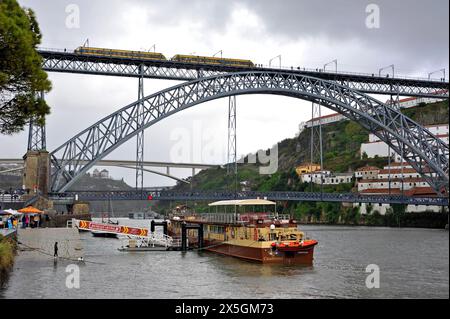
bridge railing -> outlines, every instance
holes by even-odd
[[[150,195],[153,200],[164,200],[183,201],[187,200],[204,201],[210,201],[240,199],[251,199],[258,198],[279,201],[299,201],[332,202],[365,203],[382,203],[390,204],[395,203],[399,204],[420,205],[427,205],[448,206],[449,201],[447,197],[410,197],[402,195],[363,195],[356,193],[320,193],[298,192],[240,192],[214,191],[204,192],[154,191],[150,192],[140,191],[113,191],[109,192],[93,191],[88,191],[84,192],[71,192],[50,194],[51,199],[73,199],[77,198],[81,200],[94,201],[121,200],[148,200]]]
[[[390,74],[384,75],[380,75],[376,73],[368,73],[362,72],[346,71],[338,70],[338,72],[334,71],[328,71],[321,68],[315,68],[296,66],[286,66],[276,67],[263,64],[255,64],[255,68],[269,70],[277,70],[305,72],[314,73],[327,74],[331,75],[336,74],[354,76],[359,76],[379,78],[390,78]],[[399,76],[397,75],[391,78],[393,79],[422,81],[439,82],[445,82],[446,79],[429,78],[421,77],[405,76],[403,75]],[[69,49],[38,47],[38,51],[48,52],[63,53],[74,53],[73,49],[67,50]]]
[[[7,203],[19,202],[23,201],[21,195],[17,194],[0,194],[0,202]]]

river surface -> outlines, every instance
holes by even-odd
[[[322,226],[299,226],[310,237],[318,240],[320,245],[316,246],[314,266],[263,265],[207,252],[119,252],[120,239],[95,238],[89,233],[81,233],[86,263],[80,265],[80,289],[66,287],[66,267],[72,262],[60,260],[55,265],[52,257],[36,256],[37,252],[19,252],[14,267],[7,284],[0,292],[1,298],[449,298],[449,232],[444,230]],[[380,270],[380,288],[367,289],[366,284],[366,267],[370,264],[376,264]],[[149,226],[150,221],[121,219],[119,223],[132,226]]]

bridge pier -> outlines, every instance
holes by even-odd
[[[50,176],[50,154],[45,150],[29,150],[24,156],[23,185],[24,189],[29,190],[29,198],[39,194],[46,197],[48,193],[48,188]]]

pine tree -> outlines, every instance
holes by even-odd
[[[20,7],[16,0],[0,0],[0,134],[11,134],[21,131],[30,119],[34,118],[40,124],[44,124],[46,115],[50,113],[50,108],[44,101],[37,98],[37,92],[48,92],[51,88],[51,84],[42,68],[42,58],[35,49],[41,40],[41,33],[34,12],[30,9],[24,9]]]

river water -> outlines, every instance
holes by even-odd
[[[85,255],[85,264],[80,266],[80,289],[66,287],[66,267],[72,262],[61,260],[55,265],[52,258],[47,256],[36,256],[36,252],[20,252],[7,284],[0,292],[1,298],[449,298],[449,232],[444,230],[323,226],[299,226],[310,237],[318,240],[320,245],[316,246],[314,266],[263,265],[205,252],[120,252],[116,249],[122,244],[119,239],[95,238],[89,233],[80,233]],[[367,289],[366,284],[366,267],[370,264],[376,264],[380,270],[380,288]],[[120,223],[132,226],[149,226],[149,221],[121,219]]]

